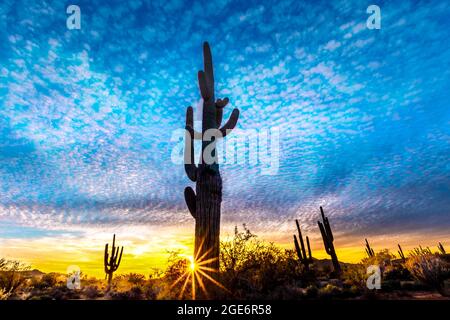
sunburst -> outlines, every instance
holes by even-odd
[[[203,245],[203,240],[198,250],[193,257],[189,257],[190,264],[184,273],[172,284],[171,289],[177,284],[184,281],[181,290],[179,294],[179,299],[182,299],[185,292],[187,288],[189,283],[191,284],[191,291],[192,299],[196,300],[197,287],[199,287],[207,299],[209,296],[204,281],[205,279],[213,284],[218,287],[228,292],[230,291],[225,288],[222,284],[208,274],[208,272],[217,272],[217,270],[206,266],[211,262],[216,261],[217,258],[212,258],[206,259],[206,258],[212,249],[210,249],[205,252],[199,257],[201,250],[200,250]]]

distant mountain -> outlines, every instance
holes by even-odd
[[[23,271],[20,273],[27,277],[31,277],[40,276],[44,275],[46,273],[39,271],[41,270],[35,269],[31,270]]]

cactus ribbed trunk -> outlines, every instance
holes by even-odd
[[[197,178],[196,192],[197,196],[196,201],[196,208],[198,216],[195,220],[195,250],[196,258],[205,261],[211,261],[202,266],[216,270],[220,269],[219,268],[220,234],[220,223],[222,192],[222,180],[219,173],[213,174],[205,170],[202,174],[199,169],[199,174]],[[215,278],[214,272],[209,275]]]
[[[107,274],[107,291],[109,291],[111,287],[113,275],[113,272],[111,272]]]
[[[338,260],[336,252],[334,250],[334,246],[333,249],[330,254],[330,255],[332,262],[334,270],[336,276],[340,276],[341,272],[341,269],[340,264]]]

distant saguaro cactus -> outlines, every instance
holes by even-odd
[[[333,234],[327,217],[325,217],[324,212],[322,207],[320,207],[322,222],[318,220],[318,224],[320,229],[324,244],[325,249],[327,254],[331,256],[331,258],[335,274],[338,276],[341,274],[341,268],[335,251],[334,244],[333,245],[334,239]]]
[[[398,245],[398,249],[399,247],[398,253],[400,257],[404,262],[406,259],[401,246],[400,245],[399,243]]]
[[[113,274],[118,268],[120,264],[122,256],[123,250],[123,245],[120,250],[120,255],[119,252],[119,247],[115,248],[115,233],[113,236],[113,241],[111,250],[111,254],[109,257],[108,248],[108,244],[107,242],[105,246],[104,259],[104,263],[105,271],[107,279],[108,286],[107,289],[108,291],[110,289],[113,276]]]
[[[298,237],[300,241],[300,246],[296,236],[296,235],[292,236],[294,237],[294,242],[296,250],[299,260],[304,266],[307,271],[309,269],[309,265],[312,261],[312,257],[311,253],[310,244],[308,236],[306,236],[307,249],[308,251],[307,253],[306,251],[303,238],[298,220],[297,219],[295,220],[298,232]]]
[[[193,122],[193,108],[189,106],[186,113],[186,130],[184,158],[186,175],[196,184],[196,192],[190,187],[186,187],[184,193],[186,204],[195,221],[195,239],[194,258],[196,263],[201,263],[203,269],[210,277],[215,278],[219,268],[220,240],[219,242],[222,193],[222,180],[220,175],[217,154],[215,146],[217,140],[226,136],[236,126],[239,116],[239,109],[234,109],[228,121],[221,128],[223,109],[229,102],[228,98],[215,100],[213,64],[209,45],[206,41],[203,45],[204,70],[198,72],[198,80],[201,95],[203,99],[202,118],[202,132],[195,132]],[[202,150],[198,167],[194,162],[194,139],[202,140]]]
[[[445,255],[446,253],[446,251],[442,243],[440,241],[438,244],[438,248],[441,255]]]
[[[369,258],[373,257],[375,255],[374,251],[371,247],[367,239],[365,239],[365,243],[366,247],[365,250]]]

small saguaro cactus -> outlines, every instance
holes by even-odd
[[[401,246],[400,245],[399,243],[398,245],[398,249],[399,247],[398,253],[400,257],[404,262],[406,259]]]
[[[191,187],[186,187],[184,193],[186,204],[195,221],[195,238],[194,255],[195,263],[201,264],[204,271],[210,278],[216,278],[219,270],[220,240],[220,223],[222,192],[222,181],[219,170],[217,151],[215,147],[217,140],[226,136],[236,126],[239,116],[239,110],[234,108],[228,121],[221,127],[223,115],[223,109],[229,102],[228,98],[215,100],[213,65],[211,51],[209,45],[206,41],[203,45],[204,70],[198,72],[198,80],[201,96],[203,100],[202,117],[202,132],[195,132],[193,122],[193,108],[189,106],[186,113],[186,131],[184,157],[185,171],[190,180],[197,183],[195,192]],[[202,150],[198,166],[194,162],[194,139],[202,140]]]
[[[369,258],[373,257],[375,255],[374,251],[371,247],[367,239],[365,239],[365,243],[366,247],[365,250]]]
[[[108,244],[107,242],[105,246],[104,259],[104,264],[107,281],[108,285],[107,289],[109,290],[110,289],[113,276],[113,274],[118,268],[120,264],[122,256],[123,250],[123,245],[120,250],[120,255],[119,252],[119,247],[115,248],[115,233],[113,236],[113,241],[111,250],[111,254],[109,257],[108,248]]]
[[[309,269],[309,265],[312,261],[312,257],[311,253],[310,244],[308,236],[306,236],[307,249],[308,251],[307,253],[306,251],[303,238],[298,220],[297,219],[295,220],[298,232],[298,237],[300,241],[300,246],[295,233],[294,236],[294,242],[296,250],[300,263],[304,265],[305,269],[307,270]]]
[[[442,243],[440,241],[438,244],[438,248],[441,255],[446,255],[446,251]]]
[[[341,268],[335,250],[333,242],[335,241],[333,235],[328,218],[324,214],[323,208],[320,207],[322,222],[318,220],[318,224],[320,229],[324,244],[325,249],[327,254],[331,256],[333,266],[335,275],[338,276],[341,274]]]

